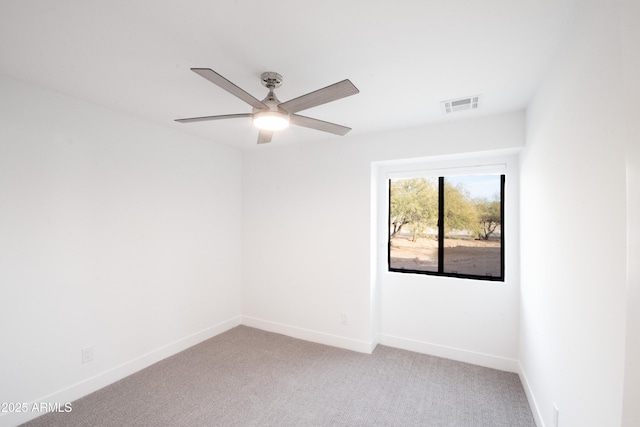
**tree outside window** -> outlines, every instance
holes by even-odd
[[[393,179],[389,181],[389,271],[431,274],[491,280],[503,280],[504,272],[503,215],[504,175],[492,174],[475,175],[445,176]]]

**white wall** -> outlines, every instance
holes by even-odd
[[[517,372],[519,304],[519,195],[518,157],[514,149],[469,153],[465,155],[440,156],[406,162],[379,162],[378,167],[378,211],[382,214],[377,233],[377,273],[380,295],[380,343],[392,346],[509,371]],[[490,282],[466,279],[387,272],[388,208],[388,173],[409,170],[415,171],[454,168],[470,168],[490,165],[503,165],[506,176],[505,191],[505,282]],[[493,136],[491,132],[464,139],[464,143],[483,145]],[[510,137],[514,143],[522,143],[524,139],[524,127],[521,132]]]
[[[621,25],[621,33],[623,60],[623,89],[626,94],[627,186],[627,276],[628,283],[626,337],[626,353],[623,422],[623,427],[635,427],[640,425],[640,364],[640,261],[640,201],[640,119],[640,105],[638,101],[640,97],[640,30],[640,2],[632,0],[622,2]]]
[[[220,332],[240,322],[241,239],[241,151],[189,136],[118,113],[8,79],[0,78],[0,265],[0,402],[69,401]],[[1,415],[0,424],[14,424],[37,414]],[[94,361],[81,365],[81,348],[91,346],[94,350]]]
[[[626,302],[626,199],[624,109],[618,5],[614,2],[589,2],[583,3],[569,38],[559,49],[527,112],[527,144],[521,158],[521,244],[522,293],[521,298],[520,359],[528,393],[535,404],[534,410],[539,425],[554,426],[553,404],[558,406],[560,427],[617,426],[621,424],[625,350]]]
[[[473,312],[455,325],[443,326],[448,332],[446,337],[434,331],[432,314],[415,304],[409,309],[401,301],[423,301],[428,305],[438,304],[451,317],[465,312],[470,304],[459,299],[464,285],[420,276],[422,286],[405,282],[403,293],[377,300],[381,282],[371,265],[378,242],[372,239],[372,165],[375,173],[375,163],[390,160],[518,148],[524,144],[524,113],[512,113],[499,116],[474,119],[376,135],[347,137],[318,143],[260,147],[243,151],[243,321],[248,324],[304,338],[361,351],[371,351],[381,331],[397,334],[404,339],[458,347],[470,352],[479,352],[510,358],[516,355],[517,329],[517,279],[508,285],[480,285],[472,291],[475,298],[484,287],[483,308],[474,307]],[[472,322],[480,322],[488,328],[482,331],[472,328]],[[470,327],[463,336],[451,336],[464,328]],[[507,324],[490,331],[501,320]],[[347,317],[347,325],[342,324],[343,315]],[[379,301],[379,308],[369,301]]]

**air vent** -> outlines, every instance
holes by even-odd
[[[441,103],[442,110],[444,114],[449,114],[460,111],[476,109],[479,108],[480,103],[481,95],[476,95],[468,97],[455,99],[443,101]]]

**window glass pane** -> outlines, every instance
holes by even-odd
[[[438,272],[438,177],[427,177],[425,178],[399,179],[390,180],[389,255],[389,269]]]
[[[501,175],[467,175],[465,176],[450,176],[444,178],[444,273],[500,277],[502,273],[501,230],[502,221],[501,214]]]

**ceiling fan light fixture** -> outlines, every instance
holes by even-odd
[[[278,111],[262,111],[264,112],[253,113],[253,125],[262,130],[275,131],[284,129],[289,126],[289,115]]]

